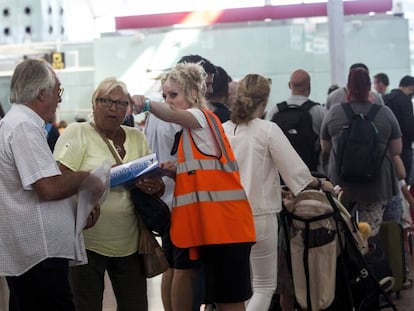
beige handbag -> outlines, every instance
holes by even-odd
[[[335,297],[337,258],[341,251],[338,239],[337,225],[333,216],[334,210],[325,193],[315,190],[304,190],[285,204],[287,211],[293,214],[290,244],[290,254],[295,295],[297,300],[301,307],[306,309],[308,304],[308,298],[310,298],[312,310],[318,310],[325,309],[331,305]],[[348,227],[361,254],[366,254],[368,250],[368,243],[364,238],[345,207],[336,199],[332,198],[343,220],[344,224]],[[343,242],[344,239],[343,233],[339,233]],[[308,222],[307,229],[305,223]],[[309,294],[307,289],[309,285]]]
[[[137,219],[139,232],[138,247],[138,251],[141,257],[144,270],[145,274],[147,278],[151,278],[164,272],[169,268],[169,264],[167,260],[163,250],[154,235],[146,226],[143,222],[141,218],[137,214]]]
[[[312,306],[312,310],[320,310],[329,307],[332,303],[335,297],[336,271],[337,256],[339,251],[336,235],[337,235],[335,222],[333,218],[329,217],[309,224],[309,241],[310,245],[307,256],[307,260],[309,271],[309,280],[311,280],[310,293]],[[290,242],[292,270],[295,295],[298,302],[302,308],[307,308],[307,293],[306,278],[304,260],[304,251],[305,247],[304,242],[305,227],[302,221],[293,220],[293,226],[295,230],[294,236]],[[298,194],[294,201],[291,212],[305,219],[310,219],[316,216],[331,213],[333,210],[324,193],[312,190],[307,190]]]

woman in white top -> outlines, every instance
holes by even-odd
[[[275,123],[261,119],[267,104],[270,91],[270,80],[258,74],[248,74],[240,82],[235,100],[232,107],[231,120],[222,125],[229,140],[239,166],[242,184],[247,194],[253,212],[256,231],[256,243],[252,248],[250,258],[252,273],[252,279],[253,295],[248,304],[247,310],[268,310],[271,300],[276,288],[277,276],[277,257],[278,233],[277,214],[281,209],[282,205],[280,175],[293,194],[296,195],[308,186],[313,187],[320,185],[320,181],[313,177],[307,167],[293,148],[281,130]]]

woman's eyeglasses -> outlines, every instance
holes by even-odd
[[[114,100],[107,98],[99,98],[95,100],[99,102],[100,102],[102,106],[108,108],[112,106],[114,104],[117,109],[124,109],[128,106],[129,102],[127,101]]]

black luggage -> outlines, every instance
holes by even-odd
[[[380,235],[382,243],[382,247],[384,251],[386,257],[390,265],[394,279],[394,285],[392,291],[396,293],[398,299],[403,286],[405,275],[405,262],[404,239],[404,234],[402,226],[396,222],[386,221],[381,224],[380,231],[379,235]]]

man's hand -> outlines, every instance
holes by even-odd
[[[94,226],[96,223],[100,215],[100,206],[98,205],[96,205],[93,209],[89,215],[87,219],[87,222],[84,228],[85,230],[90,228]]]
[[[90,196],[90,201],[93,205],[97,205],[100,199],[104,193],[106,189],[104,184],[101,180],[101,179],[96,176],[92,174],[89,174],[89,175],[82,183],[80,187],[79,191],[88,192]]]

